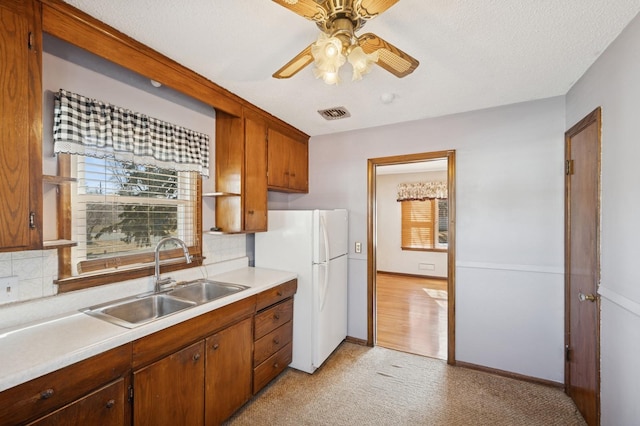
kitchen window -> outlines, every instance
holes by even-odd
[[[201,265],[202,260],[200,199],[201,195],[201,175],[208,175],[208,136],[119,107],[62,90],[56,96],[54,112],[54,150],[58,156],[59,168],[63,175],[74,179],[69,189],[61,192],[59,211],[65,236],[78,244],[74,247],[60,249],[59,278],[60,292],[145,276],[153,274],[156,243],[167,235],[177,237],[185,241],[195,261],[186,266],[181,249],[162,250],[163,271]],[[169,259],[176,257],[173,265]]]
[[[174,170],[123,162],[110,159],[99,159],[91,157],[76,157],[77,190],[72,194],[71,213],[73,218],[72,239],[78,242],[72,265],[76,267],[76,274],[91,272],[139,263],[145,259],[144,253],[152,250],[160,239],[169,236],[179,237],[189,246],[195,246],[197,238],[194,231],[196,227],[197,174],[193,172],[179,172]]]

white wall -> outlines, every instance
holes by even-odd
[[[366,251],[361,254],[353,253],[354,241],[367,242],[367,158],[456,149],[457,175],[456,356],[457,360],[559,382],[563,381],[563,136],[565,128],[564,97],[558,97],[508,106],[401,124],[310,138],[310,194],[290,196],[288,208],[344,207],[350,210],[349,315],[348,334],[354,338],[367,339]]]
[[[571,89],[566,96],[566,128],[569,128],[597,107],[602,107],[602,141],[601,260],[601,282],[599,292],[601,296],[601,404],[603,425],[624,425],[637,424],[640,417],[640,405],[637,398],[640,393],[640,295],[640,270],[636,267],[640,254],[640,224],[638,220],[640,201],[637,188],[640,181],[640,169],[637,163],[640,156],[640,143],[638,143],[640,107],[640,15],[636,17],[630,24]]]
[[[433,172],[390,174],[379,174],[376,178],[376,203],[378,224],[377,231],[377,271],[393,272],[436,277],[447,277],[447,252],[401,250],[401,207],[397,199],[397,184],[431,181],[447,182],[447,171],[435,171]]]

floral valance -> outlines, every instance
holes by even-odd
[[[60,89],[55,96],[54,119],[54,152],[74,154],[100,158],[111,158],[121,161],[181,171],[196,171],[205,176],[209,176],[209,136],[174,124],[169,123],[126,109]]]
[[[447,182],[419,182],[415,183],[402,183],[398,185],[397,190],[398,190],[397,201],[408,201],[434,199],[447,199],[448,195],[447,188]]]

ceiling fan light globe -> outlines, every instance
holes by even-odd
[[[339,51],[335,44],[331,43],[327,43],[324,50],[324,53],[326,57],[331,58],[336,57],[339,53]]]
[[[325,72],[323,76],[323,79],[325,83],[331,85],[331,84],[335,84],[336,85],[340,83],[340,80],[338,72]]]
[[[353,68],[353,75],[352,80],[361,80],[363,75],[368,74],[371,70],[371,65],[378,61],[378,53],[376,52],[370,54],[366,54],[360,46],[356,46],[358,47],[353,48],[349,54],[348,59]]]

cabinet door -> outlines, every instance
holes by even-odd
[[[289,174],[289,188],[295,191],[308,192],[308,143],[292,139],[290,141]]]
[[[0,2],[0,189],[0,248],[29,249],[30,239],[29,219],[30,211],[30,189],[31,172],[30,165],[31,113],[38,105],[30,95],[31,61],[36,53],[29,50],[30,18],[30,2],[22,2],[12,0]],[[41,84],[34,79],[34,84]],[[34,90],[40,90],[38,85]]]
[[[268,131],[268,186],[271,187],[283,189],[288,187],[289,175],[289,153],[287,137],[271,128]]]
[[[125,395],[124,378],[100,389],[89,395],[62,408],[30,424],[39,426],[70,425],[89,425],[116,426],[125,424]]]
[[[206,339],[206,354],[207,358],[205,404],[206,408],[205,419],[207,425],[219,424],[230,416],[250,398],[252,394],[252,319],[248,318]]]
[[[244,201],[244,232],[267,231],[267,155],[266,126],[263,122],[246,118],[245,123],[245,178],[243,191]]]
[[[164,358],[134,373],[134,401],[133,405],[134,425],[204,425],[204,342],[201,341]]]

